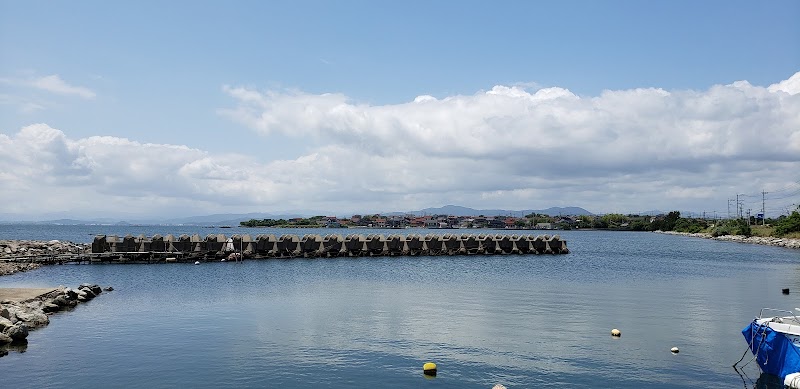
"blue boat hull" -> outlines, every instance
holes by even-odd
[[[742,331],[751,351],[755,355],[756,360],[762,371],[779,377],[782,381],[786,375],[800,371],[800,347],[794,344],[791,339],[784,334],[774,330],[766,324],[759,325],[755,320],[742,330]]]

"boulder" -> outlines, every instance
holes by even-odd
[[[78,295],[77,299],[79,300],[77,301],[86,301],[90,300],[95,297],[95,295],[90,289],[86,288],[82,289],[77,290]]]
[[[42,312],[36,311],[30,311],[26,312],[22,311],[17,311],[16,315],[18,319],[28,325],[36,327],[43,326],[49,324],[49,319],[47,315]]]
[[[0,333],[0,345],[11,343],[13,340],[11,337],[3,333]],[[4,355],[1,349],[0,351],[0,356],[7,355],[7,351]]]
[[[106,291],[112,291],[115,289],[111,286],[109,286],[103,289]]]
[[[85,283],[80,285],[78,289],[81,290],[90,290],[94,295],[93,297],[98,295],[102,293],[102,289],[99,285],[95,284],[89,284]]]
[[[10,320],[10,314],[7,308],[1,308],[0,311],[0,317],[5,318]]]
[[[22,323],[8,327],[4,330],[4,334],[5,334],[13,340],[16,341],[22,340],[27,338],[28,334],[28,326],[23,323]]]
[[[61,309],[60,305],[59,305],[52,303],[44,303],[42,307],[42,311],[46,313],[50,313],[59,311]]]
[[[70,288],[65,288],[64,291],[64,297],[69,300],[73,300],[77,299],[78,295],[77,292]]]
[[[2,332],[6,329],[5,328],[12,326],[14,324],[8,319],[0,317],[0,332]]]
[[[60,295],[55,297],[52,301],[52,303],[62,307],[66,306],[70,303],[64,295]]]

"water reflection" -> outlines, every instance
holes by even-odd
[[[15,341],[9,344],[4,345],[0,346],[0,357],[6,356],[11,352],[15,352],[22,353],[26,352],[28,347],[28,340],[21,340],[19,341]]]
[[[784,387],[783,383],[778,376],[766,373],[762,373],[756,381],[753,388],[758,389],[783,389]]]

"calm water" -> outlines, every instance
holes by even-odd
[[[647,233],[569,231],[561,233],[572,253],[563,256],[419,257],[268,260],[231,263],[140,265],[63,265],[0,278],[0,286],[76,286],[83,281],[114,286],[116,290],[66,313],[55,314],[49,326],[31,333],[27,350],[0,358],[0,378],[16,387],[166,387],[307,387],[488,388],[499,382],[510,388],[699,388],[742,388],[743,381],[731,367],[747,348],[740,331],[763,306],[788,309],[800,306],[800,251]],[[0,226],[0,238],[60,239],[88,243],[94,234],[245,233],[306,234],[308,230],[206,229],[187,227],[37,226]],[[420,367],[429,360],[437,363],[440,372],[435,379],[424,379]],[[338,230],[343,233],[393,233],[398,230]],[[748,370],[753,381],[759,376],[753,362]],[[611,328],[620,328],[622,338],[610,337]],[[792,295],[781,295],[781,288],[792,288]],[[678,355],[668,351],[673,345],[681,349]]]

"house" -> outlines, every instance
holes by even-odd
[[[486,221],[486,226],[489,228],[496,228],[494,229],[501,228],[505,228],[506,225],[504,220],[503,220],[496,218],[487,218]]]
[[[510,229],[516,228],[516,220],[518,219],[511,217],[513,218],[506,218],[504,221],[505,228]]]

